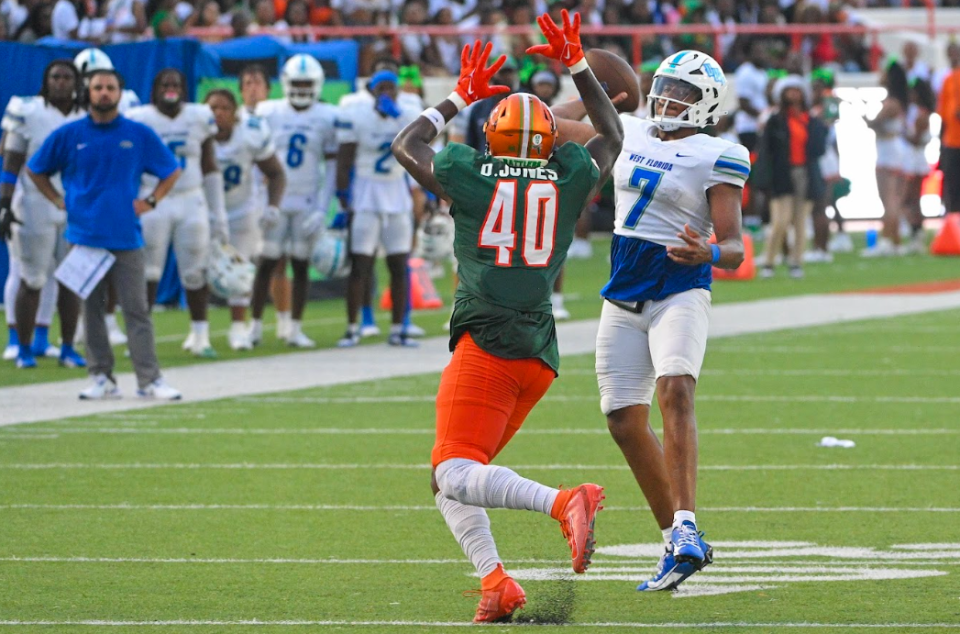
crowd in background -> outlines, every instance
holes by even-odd
[[[194,27],[221,27],[221,34],[210,37],[235,37],[267,32],[289,41],[308,41],[315,37],[293,27],[446,25],[467,28],[482,26],[534,26],[534,17],[548,10],[557,20],[562,7],[582,13],[586,25],[710,25],[723,28],[736,24],[784,25],[789,24],[856,24],[856,8],[878,6],[903,6],[899,0],[46,0],[3,0],[0,10],[0,39],[29,43],[48,36],[101,44],[186,35]],[[644,61],[658,61],[677,50],[695,48],[723,59],[725,70],[732,70],[747,57],[744,39],[728,32],[717,38],[708,34],[645,36],[640,44]],[[459,54],[465,36],[412,34],[402,37],[401,63],[419,66],[425,75],[458,74]],[[858,35],[806,36],[799,50],[813,66],[831,64],[852,72],[870,67],[868,44]],[[522,67],[526,48],[532,43],[532,35],[494,35],[495,54],[515,55]],[[606,47],[630,58],[633,49],[630,36],[593,36],[584,37],[587,47]],[[390,38],[371,36],[362,38],[361,74],[376,56],[391,49]],[[767,48],[786,66],[793,43],[788,34],[765,37]],[[940,0],[936,4],[960,6],[960,0]]]

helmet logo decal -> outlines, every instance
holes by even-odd
[[[720,69],[708,63],[704,63],[702,67],[703,72],[709,77],[722,85],[726,83],[725,78],[723,74]]]

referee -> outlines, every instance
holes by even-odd
[[[161,378],[146,295],[144,244],[139,216],[150,211],[169,192],[180,173],[175,157],[151,128],[122,117],[118,110],[123,85],[121,77],[114,70],[96,70],[89,76],[89,116],[59,128],[50,135],[28,163],[28,173],[42,194],[67,214],[66,240],[72,244],[109,250],[116,258],[115,263],[85,301],[84,312],[89,370],[93,383],[79,394],[81,399],[119,399],[120,393],[113,375],[115,361],[108,337],[105,319],[108,279],[112,281],[124,314],[131,360],[137,377],[139,397],[172,400],[181,399],[181,394]],[[141,177],[145,173],[161,179],[153,193],[142,200],[137,198]],[[59,172],[62,177],[66,200],[52,186],[50,176]]]

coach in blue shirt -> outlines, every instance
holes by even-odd
[[[85,301],[84,312],[89,368],[94,383],[80,394],[81,399],[119,398],[120,393],[113,376],[114,358],[105,323],[105,311],[108,280],[112,281],[123,311],[130,353],[138,383],[138,396],[145,398],[180,399],[180,393],[161,379],[146,294],[144,244],[139,216],[152,210],[173,186],[180,173],[175,156],[149,127],[122,117],[118,110],[123,81],[115,71],[94,71],[88,81],[90,116],[61,127],[52,133],[28,163],[28,173],[44,196],[67,213],[66,239],[73,244],[109,250],[116,258],[114,265]],[[141,178],[146,173],[161,179],[152,194],[138,200]],[[61,172],[65,198],[52,186],[50,175]]]

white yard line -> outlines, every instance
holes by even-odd
[[[239,620],[151,620],[147,621],[93,620],[0,620],[0,626],[64,626],[123,627],[239,627],[258,626],[267,627],[288,626],[343,627],[406,627],[419,628],[430,627],[477,628],[470,622],[383,620],[379,621],[327,620]],[[568,627],[596,628],[669,629],[683,630],[692,629],[748,628],[775,631],[779,628],[800,629],[881,629],[890,630],[919,629],[960,629],[960,623],[862,623],[772,622],[755,623],[749,622],[719,622],[687,623],[674,621],[665,623],[643,622],[601,622],[569,623]],[[484,628],[516,628],[525,626],[512,623],[500,624],[483,624]]]
[[[917,404],[960,404],[960,396],[864,396],[842,395],[737,395],[697,394],[697,402],[721,401],[726,402],[795,402],[818,403],[894,403]],[[240,397],[240,402],[261,403],[341,404],[433,403],[436,395],[419,395],[364,396],[324,397],[272,396]],[[539,402],[599,402],[599,395],[578,395],[548,394]]]
[[[374,463],[0,463],[0,470],[218,470],[406,470],[429,471],[430,464]],[[701,465],[699,471],[745,472],[758,471],[960,471],[960,465],[873,464],[848,464],[798,465],[771,464],[767,465]],[[545,471],[585,470],[590,471],[628,471],[627,465],[545,464],[512,465],[514,470]]]
[[[165,370],[164,374],[171,383],[182,388],[189,403],[227,398],[367,381],[441,371],[449,359],[446,337],[425,339],[417,350],[393,348],[385,345],[365,346],[348,350],[336,349],[187,366]],[[768,332],[860,320],[892,317],[960,307],[960,292],[922,295],[885,295],[851,294],[814,295],[718,305],[713,310],[710,333],[712,339],[752,333]],[[168,403],[129,398],[135,392],[133,375],[123,374],[117,377],[128,398],[106,402],[79,402],[75,397],[87,383],[85,379],[25,386],[0,388],[0,426],[154,407]],[[591,320],[557,325],[561,354],[568,355],[593,353],[598,320]]]
[[[84,511],[88,510],[105,511],[262,511],[276,512],[281,511],[342,512],[385,512],[398,511],[421,512],[436,512],[436,505],[360,505],[326,504],[198,504],[194,503],[172,504],[140,504],[121,503],[117,504],[0,504],[0,511],[27,510]],[[960,507],[862,507],[852,506],[830,507],[776,507],[736,506],[718,507],[703,506],[698,509],[704,512],[765,513],[848,513],[853,512],[876,513],[960,513]],[[645,512],[650,509],[645,506],[603,506],[606,512]]]

